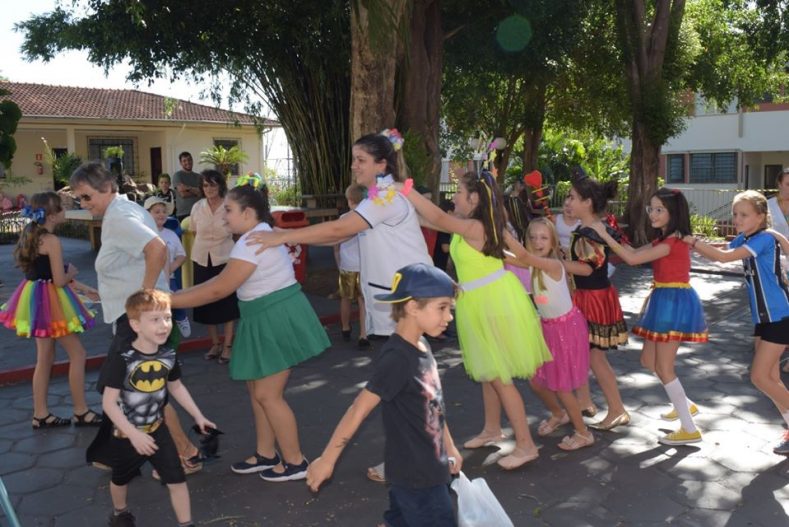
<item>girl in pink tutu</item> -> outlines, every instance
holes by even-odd
[[[84,307],[74,291],[80,290],[98,300],[97,290],[74,281],[78,270],[71,264],[64,265],[60,240],[53,234],[54,228],[66,219],[60,198],[54,191],[32,195],[30,204],[22,211],[31,221],[23,230],[14,254],[18,267],[26,274],[6,305],[0,306],[0,323],[13,330],[21,337],[35,337],[37,357],[33,378],[33,409],[32,428],[37,429],[70,425],[73,420],[53,415],[48,409],[47,398],[50,373],[55,357],[55,342],[60,343],[69,356],[69,382],[74,410],[74,422],[77,426],[100,425],[101,417],[87,407],[84,388],[85,351],[77,335],[94,324],[93,314]]]
[[[581,405],[573,391],[588,384],[589,354],[589,337],[587,323],[582,313],[573,304],[563,263],[560,257],[559,238],[554,224],[546,218],[533,219],[527,228],[526,241],[528,250],[516,255],[520,262],[530,265],[531,283],[534,301],[539,311],[544,338],[553,357],[552,361],[543,363],[531,380],[531,387],[551,412],[551,417],[541,422],[538,429],[538,435],[547,436],[563,425],[571,422],[576,433],[564,437],[558,445],[562,450],[576,450],[594,444],[594,437],[583,422]]]

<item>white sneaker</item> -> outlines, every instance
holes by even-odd
[[[188,317],[181,320],[176,320],[176,323],[183,338],[188,338],[191,334],[191,326]]]

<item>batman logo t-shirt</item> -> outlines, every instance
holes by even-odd
[[[167,401],[167,382],[180,379],[181,373],[174,349],[160,347],[155,354],[145,354],[133,348],[123,353],[109,355],[107,364],[108,380],[106,386],[120,390],[119,405],[127,418],[135,427],[143,427],[151,424],[163,417],[163,409]]]

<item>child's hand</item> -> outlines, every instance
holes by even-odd
[[[217,429],[217,426],[212,422],[206,419],[204,416],[201,415],[197,418],[195,418],[195,423],[200,429],[203,434],[207,433],[206,428]]]
[[[332,476],[334,466],[320,457],[318,457],[310,463],[307,472],[306,482],[311,491],[317,492],[322,484],[324,482]]]
[[[152,456],[158,449],[158,448],[153,437],[139,430],[136,430],[131,434],[128,437],[138,454],[146,456]]]
[[[76,266],[70,263],[69,263],[65,266],[67,267],[66,271],[66,275],[69,280],[69,281],[73,279],[77,276],[78,272],[78,270]]]
[[[95,302],[97,302],[100,300],[100,296],[97,290],[93,289],[89,289],[84,291],[85,296],[91,300]]]
[[[696,239],[695,236],[689,235],[687,235],[682,238],[682,240],[683,242],[689,245],[692,245]]]
[[[605,225],[600,221],[596,221],[590,225],[590,229],[591,228],[601,236],[603,236],[608,233],[607,232]]]
[[[403,190],[404,186],[404,184],[403,182],[395,181],[392,186],[395,190],[399,192]]]
[[[449,465],[450,473],[454,475],[458,474],[461,471],[463,463],[463,459],[461,454],[454,445],[451,448],[447,449],[447,453],[449,460]]]

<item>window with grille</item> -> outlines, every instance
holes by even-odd
[[[736,168],[737,156],[736,152],[720,152],[716,153],[702,153],[690,155],[690,166],[689,183],[736,183],[737,179],[737,172]]]
[[[684,154],[667,155],[667,166],[666,183],[685,183],[684,168]]]
[[[88,137],[88,158],[92,160],[103,160],[103,151],[108,147],[114,147],[118,146],[122,147],[124,151],[124,155],[122,160],[124,171],[132,176],[137,175],[137,152],[135,146],[135,139],[130,137]]]

